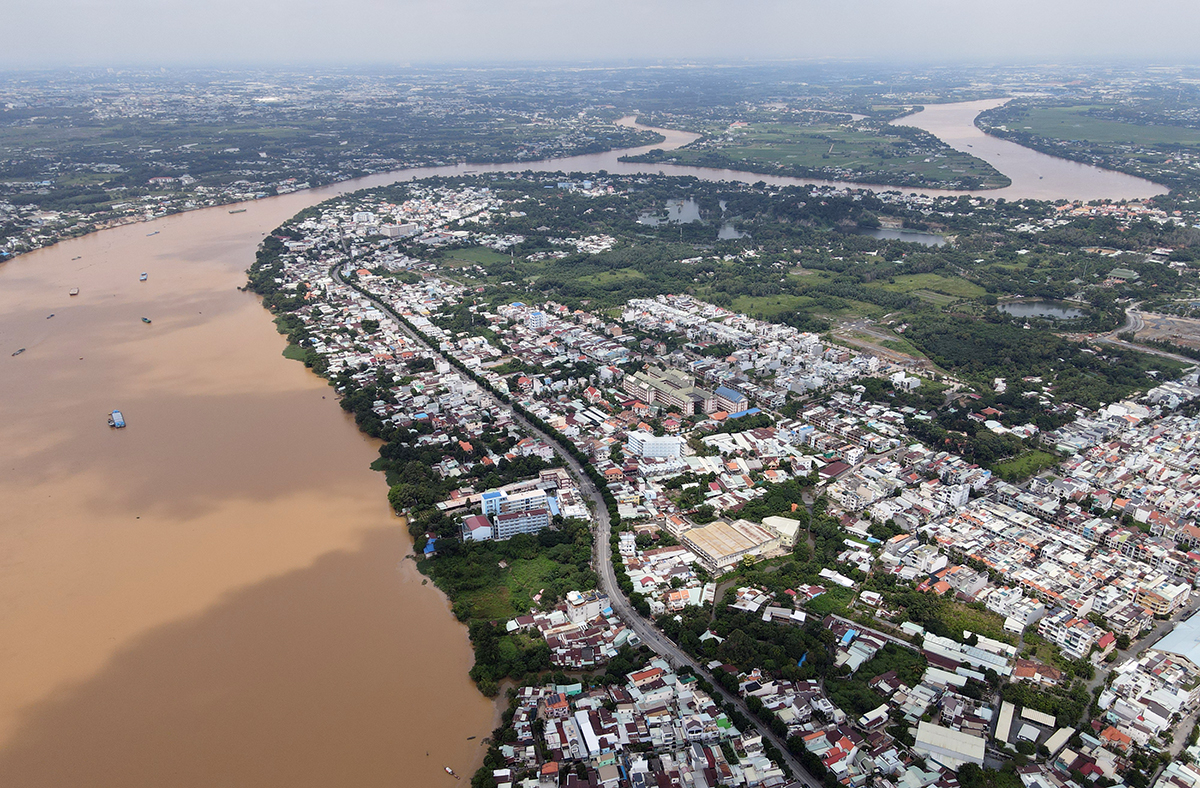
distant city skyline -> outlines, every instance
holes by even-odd
[[[1168,64],[1200,62],[1193,34],[1200,29],[1200,4],[1178,0],[1147,0],[1134,6],[1109,0],[1019,1],[983,4],[948,0],[862,0],[846,3],[805,0],[752,0],[738,5],[707,0],[576,0],[512,0],[508,2],[404,0],[345,0],[339,3],[214,0],[205,4],[140,0],[60,0],[48,6],[2,0],[5,34],[0,69],[68,66],[391,65],[490,62],[559,62],[639,60],[754,60],[842,58],[900,62],[1085,62],[1130,60]]]

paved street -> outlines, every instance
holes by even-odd
[[[515,420],[529,432],[545,441],[564,459],[576,478],[584,495],[592,502],[596,524],[593,556],[602,591],[608,596],[613,609],[648,647],[664,657],[676,668],[690,666],[696,674],[709,680],[717,694],[753,722],[760,733],[778,749],[794,777],[808,788],[823,788],[823,784],[807,772],[787,749],[785,742],[755,718],[742,698],[726,692],[703,667],[693,660],[632,607],[618,586],[613,568],[610,542],[611,524],[607,508],[599,490],[578,462],[556,441],[503,402],[487,393],[499,405],[510,410]],[[395,319],[403,332],[441,358],[446,357],[430,345],[423,336],[409,329],[405,321],[386,304],[360,288],[354,287],[358,292]],[[331,271],[332,278],[346,285],[336,265]]]

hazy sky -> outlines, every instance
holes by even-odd
[[[1064,61],[1085,60],[1200,61],[1200,1],[1186,0],[731,0],[288,0],[0,0],[0,68],[19,68],[52,65],[233,65],[259,63],[322,64],[683,59],[868,58],[874,60]]]

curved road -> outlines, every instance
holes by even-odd
[[[754,724],[760,734],[777,748],[794,778],[808,788],[824,788],[823,784],[808,773],[788,750],[784,741],[753,715],[742,698],[725,690],[706,669],[695,661],[634,609],[617,585],[611,552],[611,523],[608,511],[599,490],[580,464],[557,440],[542,431],[485,388],[484,394],[502,408],[507,408],[515,420],[531,433],[551,445],[572,471],[582,492],[593,503],[596,525],[595,532],[594,563],[602,590],[609,598],[612,608],[643,642],[677,668],[688,666],[699,676],[706,678],[720,697],[730,703]],[[444,360],[446,356],[435,348],[426,337],[410,328],[406,320],[380,299],[358,286],[344,281],[339,270],[346,262],[331,267],[330,274],[335,281],[352,288],[384,312],[392,316],[405,334]]]
[[[1096,341],[1114,345],[1126,349],[1175,360],[1193,366],[1197,360],[1145,345],[1128,342],[1117,338],[1118,333],[1131,332],[1135,334],[1145,328],[1145,322],[1135,303],[1126,309],[1126,322],[1123,326],[1105,334],[1095,337]]]

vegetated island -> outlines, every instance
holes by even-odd
[[[770,175],[876,184],[887,186],[963,190],[995,189],[1011,185],[1011,180],[982,159],[954,149],[931,134],[912,127],[889,124],[873,118],[799,111],[792,113],[756,113],[747,120],[732,120],[723,128],[709,131],[700,139],[674,151],[655,149],[642,155],[620,157],[623,162],[664,163],[720,169],[730,169]],[[711,129],[711,123],[701,127]]]

